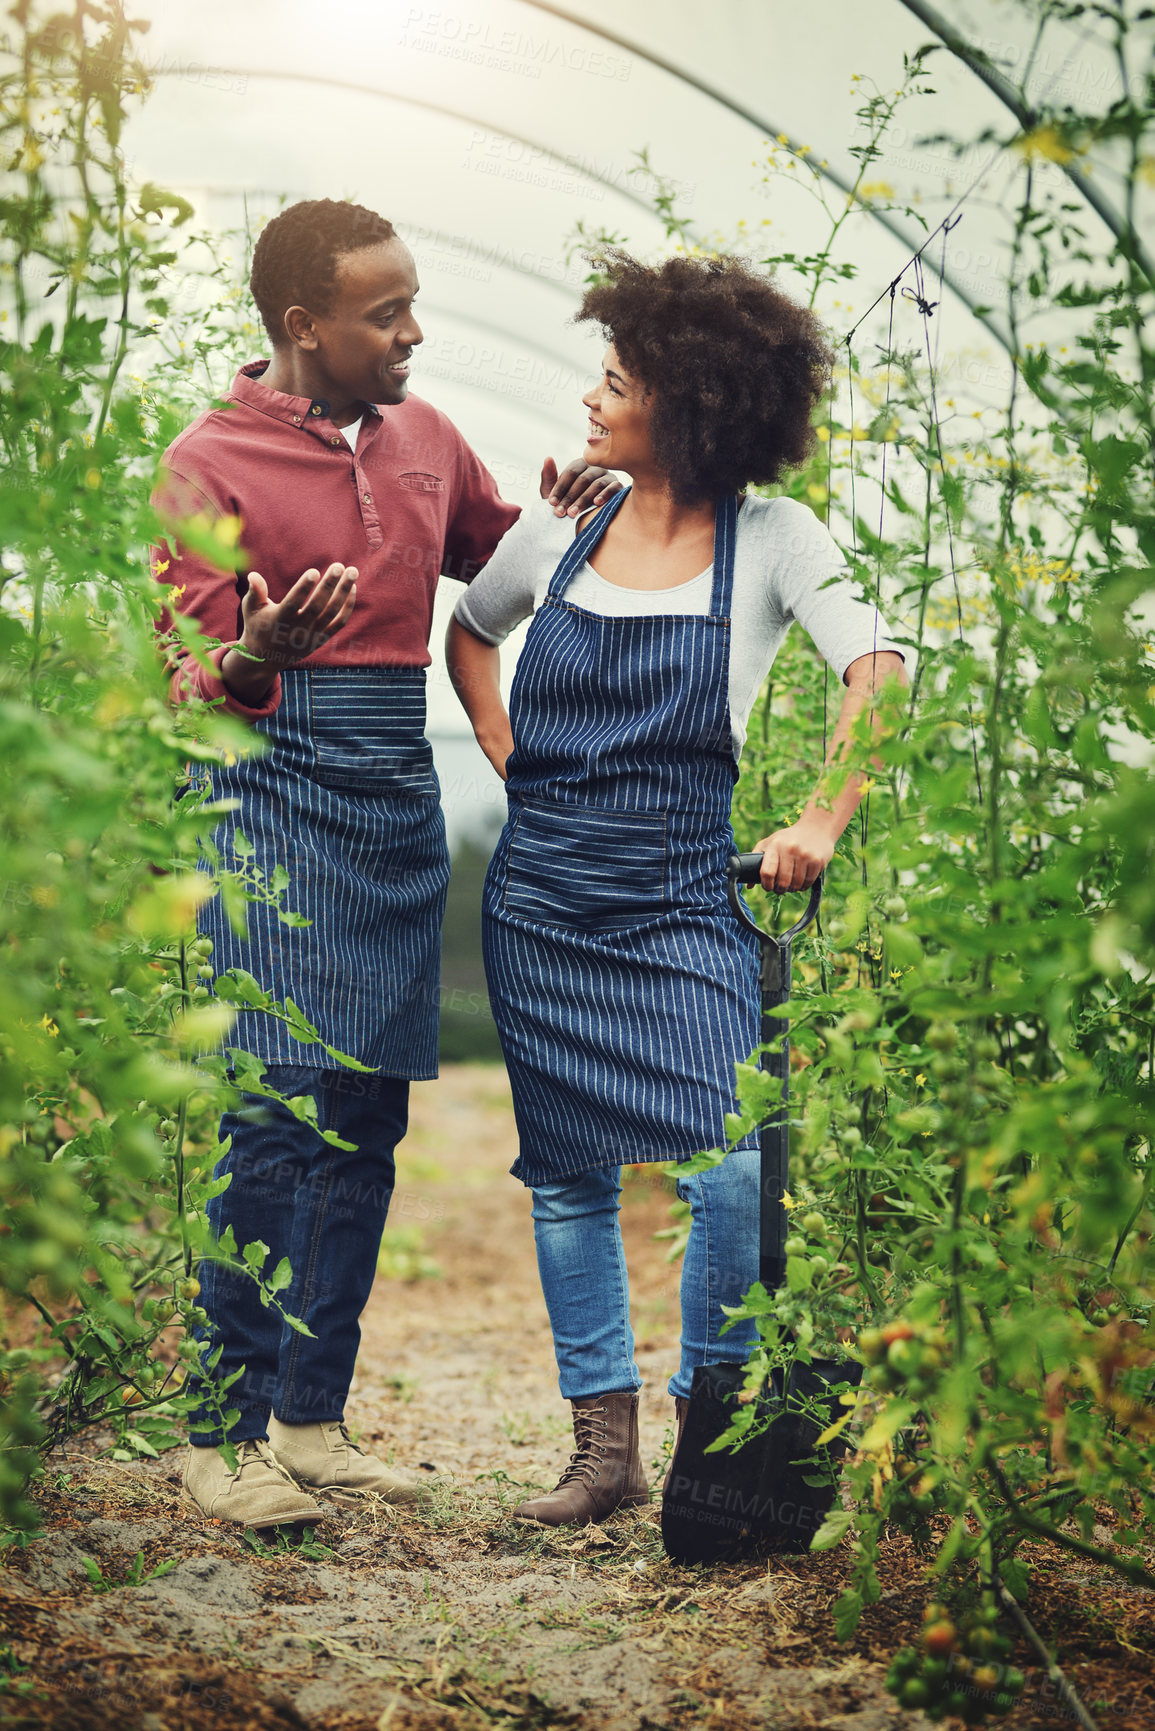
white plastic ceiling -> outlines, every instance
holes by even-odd
[[[764,179],[767,139],[781,132],[846,180],[854,175],[855,113],[871,83],[888,92],[902,80],[902,55],[933,39],[930,28],[895,0],[583,0],[580,18],[530,0],[337,0],[144,0],[153,26],[143,45],[157,88],[128,128],[126,147],[135,175],[176,188],[194,201],[202,224],[227,228],[243,213],[273,213],[280,197],[352,196],[392,219],[418,259],[425,344],[416,357],[412,388],[444,408],[495,472],[509,498],[531,500],[542,457],[569,458],[581,450],[585,414],[578,401],[601,352],[597,333],[569,325],[585,267],[564,257],[576,224],[614,231],[641,252],[659,247],[663,231],[632,168],[640,148],[677,187],[676,203],[704,237],[770,221],[768,249],[805,253],[824,236],[828,221],[790,174]],[[928,63],[936,93],[905,106],[869,178],[918,204],[932,228],[991,162],[946,244],[947,286],[934,325],[943,350],[969,357],[957,380],[975,395],[1000,397],[1006,366],[997,337],[965,304],[991,304],[995,328],[1010,230],[1008,186],[1021,161],[984,145],[958,158],[944,145],[919,142],[940,131],[969,139],[987,125],[1007,137],[1015,121],[968,69],[943,49]],[[911,219],[894,215],[900,235],[864,210],[842,232],[859,278],[828,290],[821,307],[836,334],[858,318],[923,238]],[[1030,86],[1032,96],[1105,108],[1116,86],[1113,65],[1076,24],[1049,31]],[[1013,70],[1023,64],[1031,24],[1023,9],[1004,0],[940,0],[953,26]],[[432,726],[458,727],[459,713],[443,691],[432,704]],[[910,343],[920,339],[915,308],[900,302]],[[1111,194],[1111,164],[1097,163],[1101,191]],[[1104,237],[1097,217],[1087,212],[1089,233]]]

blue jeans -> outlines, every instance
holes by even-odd
[[[395,1181],[394,1150],[407,1128],[409,1081],[354,1072],[268,1065],[265,1079],[288,1096],[312,1095],[319,1126],[358,1146],[352,1152],[334,1148],[277,1102],[245,1093],[241,1109],[223,1116],[218,1136],[232,1143],[215,1168],[215,1175],[233,1174],[230,1186],[207,1204],[208,1222],[218,1239],[231,1224],[239,1251],[256,1239],[269,1246],[265,1278],[286,1255],[292,1265],[292,1284],[277,1295],[285,1310],[306,1322],[315,1339],[291,1329],[275,1308],[262,1306],[256,1282],[206,1258],[197,1269],[210,1325],[198,1337],[223,1349],[212,1376],[219,1379],[244,1366],[243,1375],[223,1394],[224,1409],[239,1408],[239,1417],[227,1432],[231,1441],[266,1437],[269,1412],[289,1424],[341,1419],[360,1340],[359,1319],[374,1280],[381,1237]],[[223,1437],[210,1408],[200,1407],[189,1421],[213,1426],[189,1436],[195,1446],[215,1446]]]
[[[641,1387],[629,1314],[628,1277],[619,1223],[620,1171],[609,1167],[533,1188],[533,1219],[539,1270],[554,1340],[561,1394],[569,1400]],[[758,1278],[760,1157],[757,1150],[737,1150],[714,1169],[676,1181],[677,1195],[691,1206],[691,1226],[681,1277],[681,1354],[679,1368],[668,1385],[671,1395],[688,1397],[694,1368],[708,1362],[745,1359],[757,1336],[752,1322],[738,1323],[723,1336],[724,1305],[735,1306]]]

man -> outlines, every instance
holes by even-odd
[[[418,1485],[351,1442],[343,1414],[394,1179],[394,1149],[406,1130],[409,1080],[435,1076],[440,932],[448,870],[443,821],[425,726],[425,676],[434,592],[440,572],[469,581],[519,514],[444,414],[408,394],[409,357],[423,338],[412,309],[418,286],[413,259],[388,222],[361,206],[322,200],[293,205],[266,226],[254,251],[250,286],[273,346],[272,360],[242,367],[223,408],[205,412],[168,449],[154,503],[175,537],[155,550],[154,571],[208,636],[220,639],[211,675],[190,658],[174,673],[173,698],[219,701],[265,736],[267,751],[212,770],[212,795],[238,802],[212,836],[226,866],[239,850],[271,889],[288,872],[287,905],[311,924],[289,923],[261,899],[249,903],[245,937],[235,931],[219,894],[200,911],[199,931],[212,940],[214,971],[243,967],[280,1001],[291,1000],[320,1033],[322,1043],[301,1043],[276,1016],[254,1013],[237,1039],[265,1065],[265,1080],[288,1097],[311,1096],[317,1128],[257,1094],[221,1121],[229,1188],[208,1204],[213,1233],[269,1246],[266,1273],[288,1256],[293,1282],[280,1298],[312,1335],[293,1330],[250,1280],[207,1258],[200,1273],[214,1383],[244,1368],[230,1388],[195,1414],[184,1489],[207,1514],[255,1526],[320,1519],[314,1491],[411,1501]],[[180,541],[181,524],[237,518],[248,572],[234,580]],[[560,477],[547,459],[541,485],[559,515],[585,508],[617,487],[579,461]],[[221,1412],[231,1407],[235,1469],[221,1455]],[[340,1067],[338,1051],[372,1067],[372,1076]]]

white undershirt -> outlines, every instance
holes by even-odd
[[[738,513],[731,612],[729,702],[735,754],[740,756],[751,711],[789,626],[797,618],[840,679],[854,660],[873,651],[901,654],[912,677],[914,652],[894,640],[877,608],[864,601],[832,536],[809,508],[794,499],[749,496]],[[495,646],[543,603],[551,576],[574,538],[574,520],[557,518],[545,501],[527,507],[456,604],[456,617],[477,636]],[[712,594],[712,569],[672,587],[654,590],[627,587],[602,578],[587,561],[573,576],[565,592],[566,600],[587,611],[613,617],[708,613]]]
[[[351,448],[355,450],[359,429],[364,418],[363,412],[356,420],[348,425],[338,429],[344,436]]]

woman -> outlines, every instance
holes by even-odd
[[[618,1214],[620,1164],[683,1159],[725,1140],[724,1113],[734,1109],[734,1068],[759,1042],[757,948],[727,908],[723,872],[734,846],[729,807],[748,715],[790,621],[797,617],[848,687],[831,750],[836,755],[856,714],[890,673],[903,677],[903,654],[843,575],[836,545],[807,507],[786,498],[743,497],[747,484],[773,482],[806,457],[831,358],[816,318],[739,261],[674,258],[651,268],[612,251],[576,316],[599,323],[609,344],[602,379],[582,400],[590,411],[588,459],[631,476],[632,487],[577,523],[529,509],[459,602],[446,647],[451,672],[482,747],[508,785],[509,817],[485,880],[484,939],[490,994],[512,1083],[521,1152],[512,1172],[532,1188],[535,1240],[563,1395],[572,1403],[576,1450],[555,1491],[521,1504],[517,1517],[550,1525],[584,1523],[649,1498],[638,1454],[638,1388]],[[751,1134],[716,1168],[678,1183],[692,1220],[682,1276],[682,1361],[670,1385],[680,1421],[696,1364],[747,1356],[753,1331],[737,1326],[720,1339],[725,1313],[758,1277],[758,1151]],[[826,865],[861,793],[851,780],[830,803],[813,797],[796,823],[763,839],[763,886],[779,892],[806,887]],[[532,612],[506,715],[500,692],[498,643]]]

